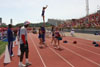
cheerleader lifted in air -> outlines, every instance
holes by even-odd
[[[41,15],[43,19],[43,23],[45,24],[45,10],[48,6],[47,4],[45,8],[44,6],[42,9],[42,14]]]

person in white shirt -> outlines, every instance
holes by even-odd
[[[72,37],[76,36],[73,34],[75,33],[74,30],[73,28],[70,33]]]
[[[24,25],[25,26],[21,27],[20,32],[20,49],[21,53],[20,58],[19,67],[23,67],[31,65],[31,63],[29,63],[28,58],[29,54],[28,56],[29,51],[27,37],[27,29],[25,29],[29,26],[30,22],[26,21],[25,20]],[[22,63],[24,55],[25,52],[26,62],[25,66],[23,63],[22,65]]]

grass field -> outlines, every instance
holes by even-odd
[[[0,41],[0,57],[1,55],[5,50],[5,48],[7,44],[7,42]]]

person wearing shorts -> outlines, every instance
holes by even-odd
[[[61,37],[60,33],[59,32],[59,28],[57,26],[54,34],[54,40],[55,44],[54,48],[55,48],[59,49],[60,47],[60,41],[59,37]]]
[[[52,42],[53,44],[54,38],[55,26],[52,26],[51,33],[52,33],[52,37],[51,44]]]
[[[39,30],[39,36],[38,37],[40,41],[39,44],[40,44],[40,48],[44,47],[42,46],[43,44],[42,33],[41,27]]]
[[[45,23],[45,10],[48,6],[49,5],[45,5],[47,6],[42,8],[42,12],[41,16],[43,17],[43,22]],[[46,24],[44,24],[44,25],[45,25]]]

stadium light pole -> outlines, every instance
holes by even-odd
[[[10,24],[14,23],[13,22],[13,19],[10,19]]]
[[[89,14],[89,0],[86,0],[86,16],[90,15]]]
[[[89,0],[86,0],[86,23],[89,23],[88,14],[89,16]]]

